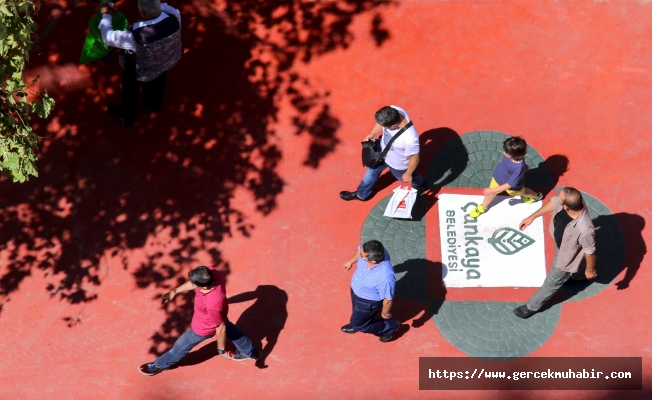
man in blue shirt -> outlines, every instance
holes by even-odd
[[[386,342],[392,339],[401,324],[397,321],[389,319],[393,316],[391,312],[395,286],[395,276],[389,254],[378,240],[371,240],[358,247],[356,253],[344,265],[345,272],[350,270],[355,262],[357,267],[352,277],[351,284],[351,294],[353,309],[349,324],[345,325],[341,328],[344,333],[352,334],[359,331],[374,334],[379,337],[381,342]],[[375,315],[380,310],[382,319],[374,319]]]

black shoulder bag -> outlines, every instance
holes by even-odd
[[[382,135],[380,139],[362,142],[362,163],[364,167],[375,168],[384,162],[386,156],[394,141],[406,130],[413,126],[412,120],[410,121],[400,130],[394,135],[385,147],[385,148],[381,153],[380,148],[380,140],[382,140]]]

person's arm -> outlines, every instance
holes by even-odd
[[[419,154],[415,154],[410,156],[410,160],[409,163],[408,168],[404,174],[403,173],[402,179],[404,183],[411,183],[413,174],[418,164],[420,159]]]
[[[597,273],[595,269],[596,259],[596,255],[594,254],[585,254],[586,265],[585,274],[586,278],[588,279],[592,279],[597,277]]]
[[[499,186],[495,188],[487,188],[483,190],[484,195],[488,195],[497,194],[502,192],[511,188],[511,186],[508,182],[504,184]]]
[[[179,21],[180,23],[180,11],[177,9],[168,5],[167,3],[161,3],[161,11],[169,15],[172,15],[176,17]]]
[[[257,298],[258,298],[257,292],[255,291],[251,291],[249,292],[242,293],[229,297],[227,301],[229,305],[230,304],[234,304],[247,301],[253,300]]]
[[[106,3],[101,9],[101,13],[103,14],[98,27],[101,32],[102,39],[105,44],[109,46],[132,51],[136,49],[132,34],[128,31],[119,31],[113,30],[112,21],[112,16],[115,9],[109,8]]]
[[[363,141],[375,140],[379,133],[382,132],[383,127],[380,124],[376,123],[372,129],[370,134],[369,135],[365,137]]]
[[[581,232],[579,239],[579,243],[582,247],[585,253],[586,268],[585,269],[585,275],[587,279],[592,279],[597,277],[597,273],[595,269],[596,259],[595,250],[596,252],[595,237],[595,230],[592,225],[585,230]]]
[[[393,316],[391,312],[393,303],[392,299],[393,299],[395,291],[395,276],[392,270],[391,275],[386,276],[385,283],[378,286],[377,287],[379,294],[383,299],[383,304],[381,314],[382,319],[389,319]]]
[[[383,305],[381,315],[383,319],[389,319],[392,317],[391,308],[392,310],[393,301],[389,299],[385,298],[384,300],[383,298]]]
[[[187,281],[187,282],[170,291],[170,292],[165,293],[162,297],[162,304],[166,303],[174,298],[176,294],[184,292],[191,290],[195,288],[195,286],[191,281]]]
[[[223,323],[219,325],[216,329],[216,340],[218,353],[222,352],[221,356],[224,358],[228,359],[230,358],[228,354],[225,350],[226,340],[226,329],[224,321]]]
[[[552,212],[554,210],[554,206],[551,201],[549,201],[533,214],[521,221],[519,225],[519,230],[523,230],[533,222],[536,218],[548,213]]]
[[[353,255],[348,261],[344,263],[344,267],[345,271],[349,271],[352,267],[353,264],[356,263],[360,256],[360,252],[358,251],[356,251]]]

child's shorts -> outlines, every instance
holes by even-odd
[[[524,195],[525,191],[525,187],[523,185],[523,187],[517,190],[511,190],[509,189],[505,191],[511,196],[520,196]],[[495,180],[492,176],[491,184],[490,182],[490,188],[496,188],[500,186]]]

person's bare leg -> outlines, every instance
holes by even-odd
[[[528,188],[525,188],[525,191],[523,195],[521,195],[525,197],[536,198],[538,195],[538,193]]]
[[[497,196],[497,192],[496,194],[486,195],[484,198],[482,205],[485,210],[489,209],[488,208],[488,207],[495,198]]]

